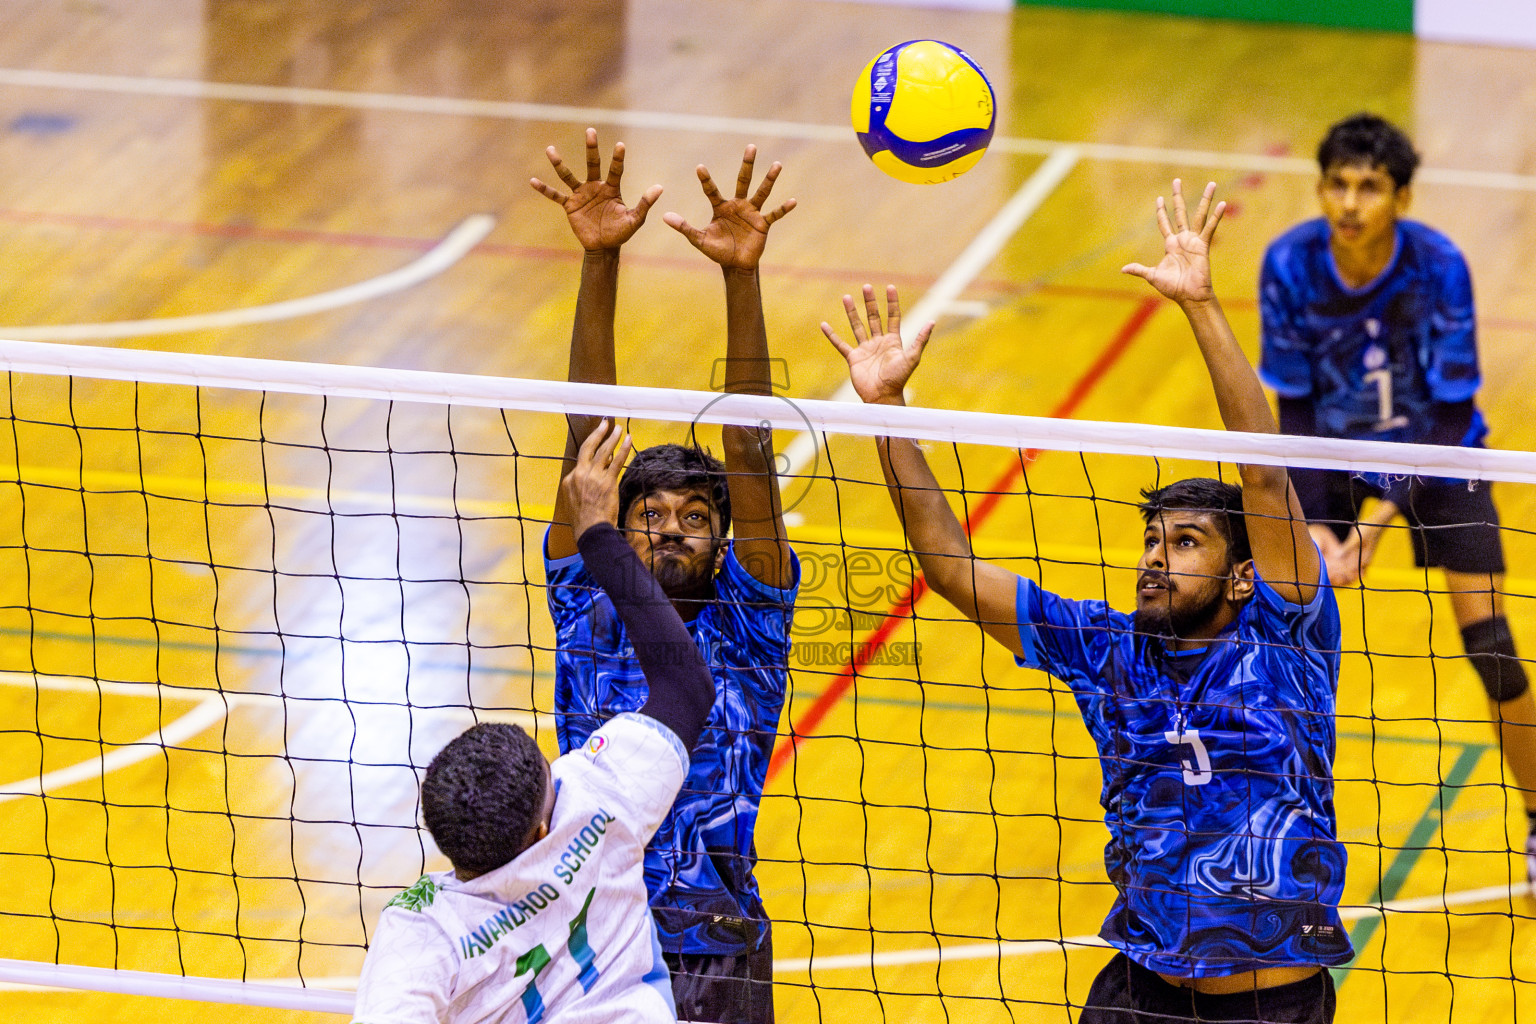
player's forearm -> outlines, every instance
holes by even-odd
[[[772,395],[772,375],[757,272],[723,267],[727,305],[727,341],[723,391],[733,394]],[[733,474],[772,475],[774,468],[771,429],[726,424],[721,431],[728,470]]]
[[[573,325],[568,372],[568,379],[574,382],[613,384],[617,382],[615,351],[615,324],[619,265],[619,249],[586,252],[583,258],[580,282]]]
[[[1278,433],[1278,425],[1257,375],[1238,343],[1218,300],[1214,296],[1205,301],[1180,303],[1190,324],[1207,367],[1224,427],[1228,430],[1252,433]],[[1281,467],[1243,465],[1239,468],[1246,486],[1272,487],[1282,491],[1286,485],[1286,471]]]
[[[568,367],[568,380],[575,382],[613,384],[617,383],[614,330],[619,264],[619,249],[585,251],[573,324]],[[568,465],[574,460],[575,452],[599,422],[599,417],[570,416],[567,450]]]
[[[648,699],[639,711],[663,723],[679,737],[686,749],[692,749],[704,727],[715,698],[714,683],[698,649],[670,600],[620,533],[610,523],[600,523],[584,531],[577,543],[587,570],[609,596],[625,628],[648,684]]]
[[[1213,297],[1207,301],[1183,303],[1182,308],[1191,326],[1207,366],[1224,426],[1229,430],[1256,433],[1278,433],[1278,426],[1257,375],[1240,346],[1218,301]]]
[[[772,375],[758,272],[726,267],[723,271],[726,295],[727,337],[724,389],[727,393],[772,395]]]
[[[904,438],[877,438],[877,449],[889,493],[903,527],[908,543],[932,589],[958,606],[967,605],[961,584],[969,581],[973,556],[969,539],[916,441]]]

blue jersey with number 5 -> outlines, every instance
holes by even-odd
[[[1260,291],[1262,322],[1260,377],[1283,398],[1308,399],[1314,405],[1317,436],[1422,442],[1434,431],[1436,404],[1470,401],[1480,384],[1471,279],[1463,256],[1448,238],[1418,222],[1398,221],[1395,253],[1381,275],[1361,288],[1349,288],[1340,279],[1329,245],[1330,228],[1324,219],[1299,224],[1271,244],[1264,258]],[[1478,445],[1487,431],[1479,415],[1461,444]]]
[[[1134,632],[1133,618],[1099,601],[1069,601],[1021,577],[1017,592],[1017,613],[1026,666],[1045,670],[1071,687],[1100,757],[1107,828],[1106,869],[1119,894],[1100,931],[1106,941],[1149,969],[1183,977],[1220,976],[1280,965],[1347,963],[1352,951],[1337,910],[1345,874],[1345,850],[1337,840],[1333,807],[1334,705],[1341,637],[1336,601],[1325,584],[1309,605],[1291,605],[1261,580],[1233,624],[1201,651],[1172,655],[1157,638]]]

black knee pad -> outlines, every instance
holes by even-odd
[[[1501,615],[1472,624],[1461,631],[1466,653],[1480,677],[1490,699],[1501,703],[1523,695],[1529,688],[1526,672],[1517,655],[1507,619]]]

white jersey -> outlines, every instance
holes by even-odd
[[[428,874],[390,902],[382,912],[359,982],[354,1019],[359,1024],[492,1024],[675,1022],[676,1016],[668,970],[661,954],[643,880],[643,850],[674,801],[688,769],[687,753],[672,730],[645,715],[630,713],[618,715],[593,734],[585,746],[555,760],[551,768],[556,794],[549,834],[506,865],[465,882],[448,872]]]

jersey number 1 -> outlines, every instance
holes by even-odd
[[[580,971],[578,979],[584,991],[590,991],[600,976],[594,963],[595,955],[588,942],[587,916],[596,888],[588,892],[579,915],[570,922],[567,949],[575,960]],[[534,947],[516,960],[514,978],[531,971],[533,977],[520,996],[528,1024],[539,1024],[544,1015],[545,1005],[536,985],[538,976],[552,960],[544,946],[540,944]]]
[[[1378,405],[1378,421],[1373,428],[1378,432],[1406,425],[1408,421],[1406,416],[1393,416],[1392,374],[1390,367],[1382,367],[1364,374],[1363,381],[1368,385],[1375,383],[1377,389]]]
[[[1193,766],[1187,758],[1181,760],[1183,771],[1183,780],[1186,785],[1193,786],[1203,785],[1212,780],[1213,774],[1209,754],[1198,730],[1186,730],[1182,731],[1165,731],[1165,739],[1169,744],[1177,746],[1189,746],[1193,751],[1195,759]]]

